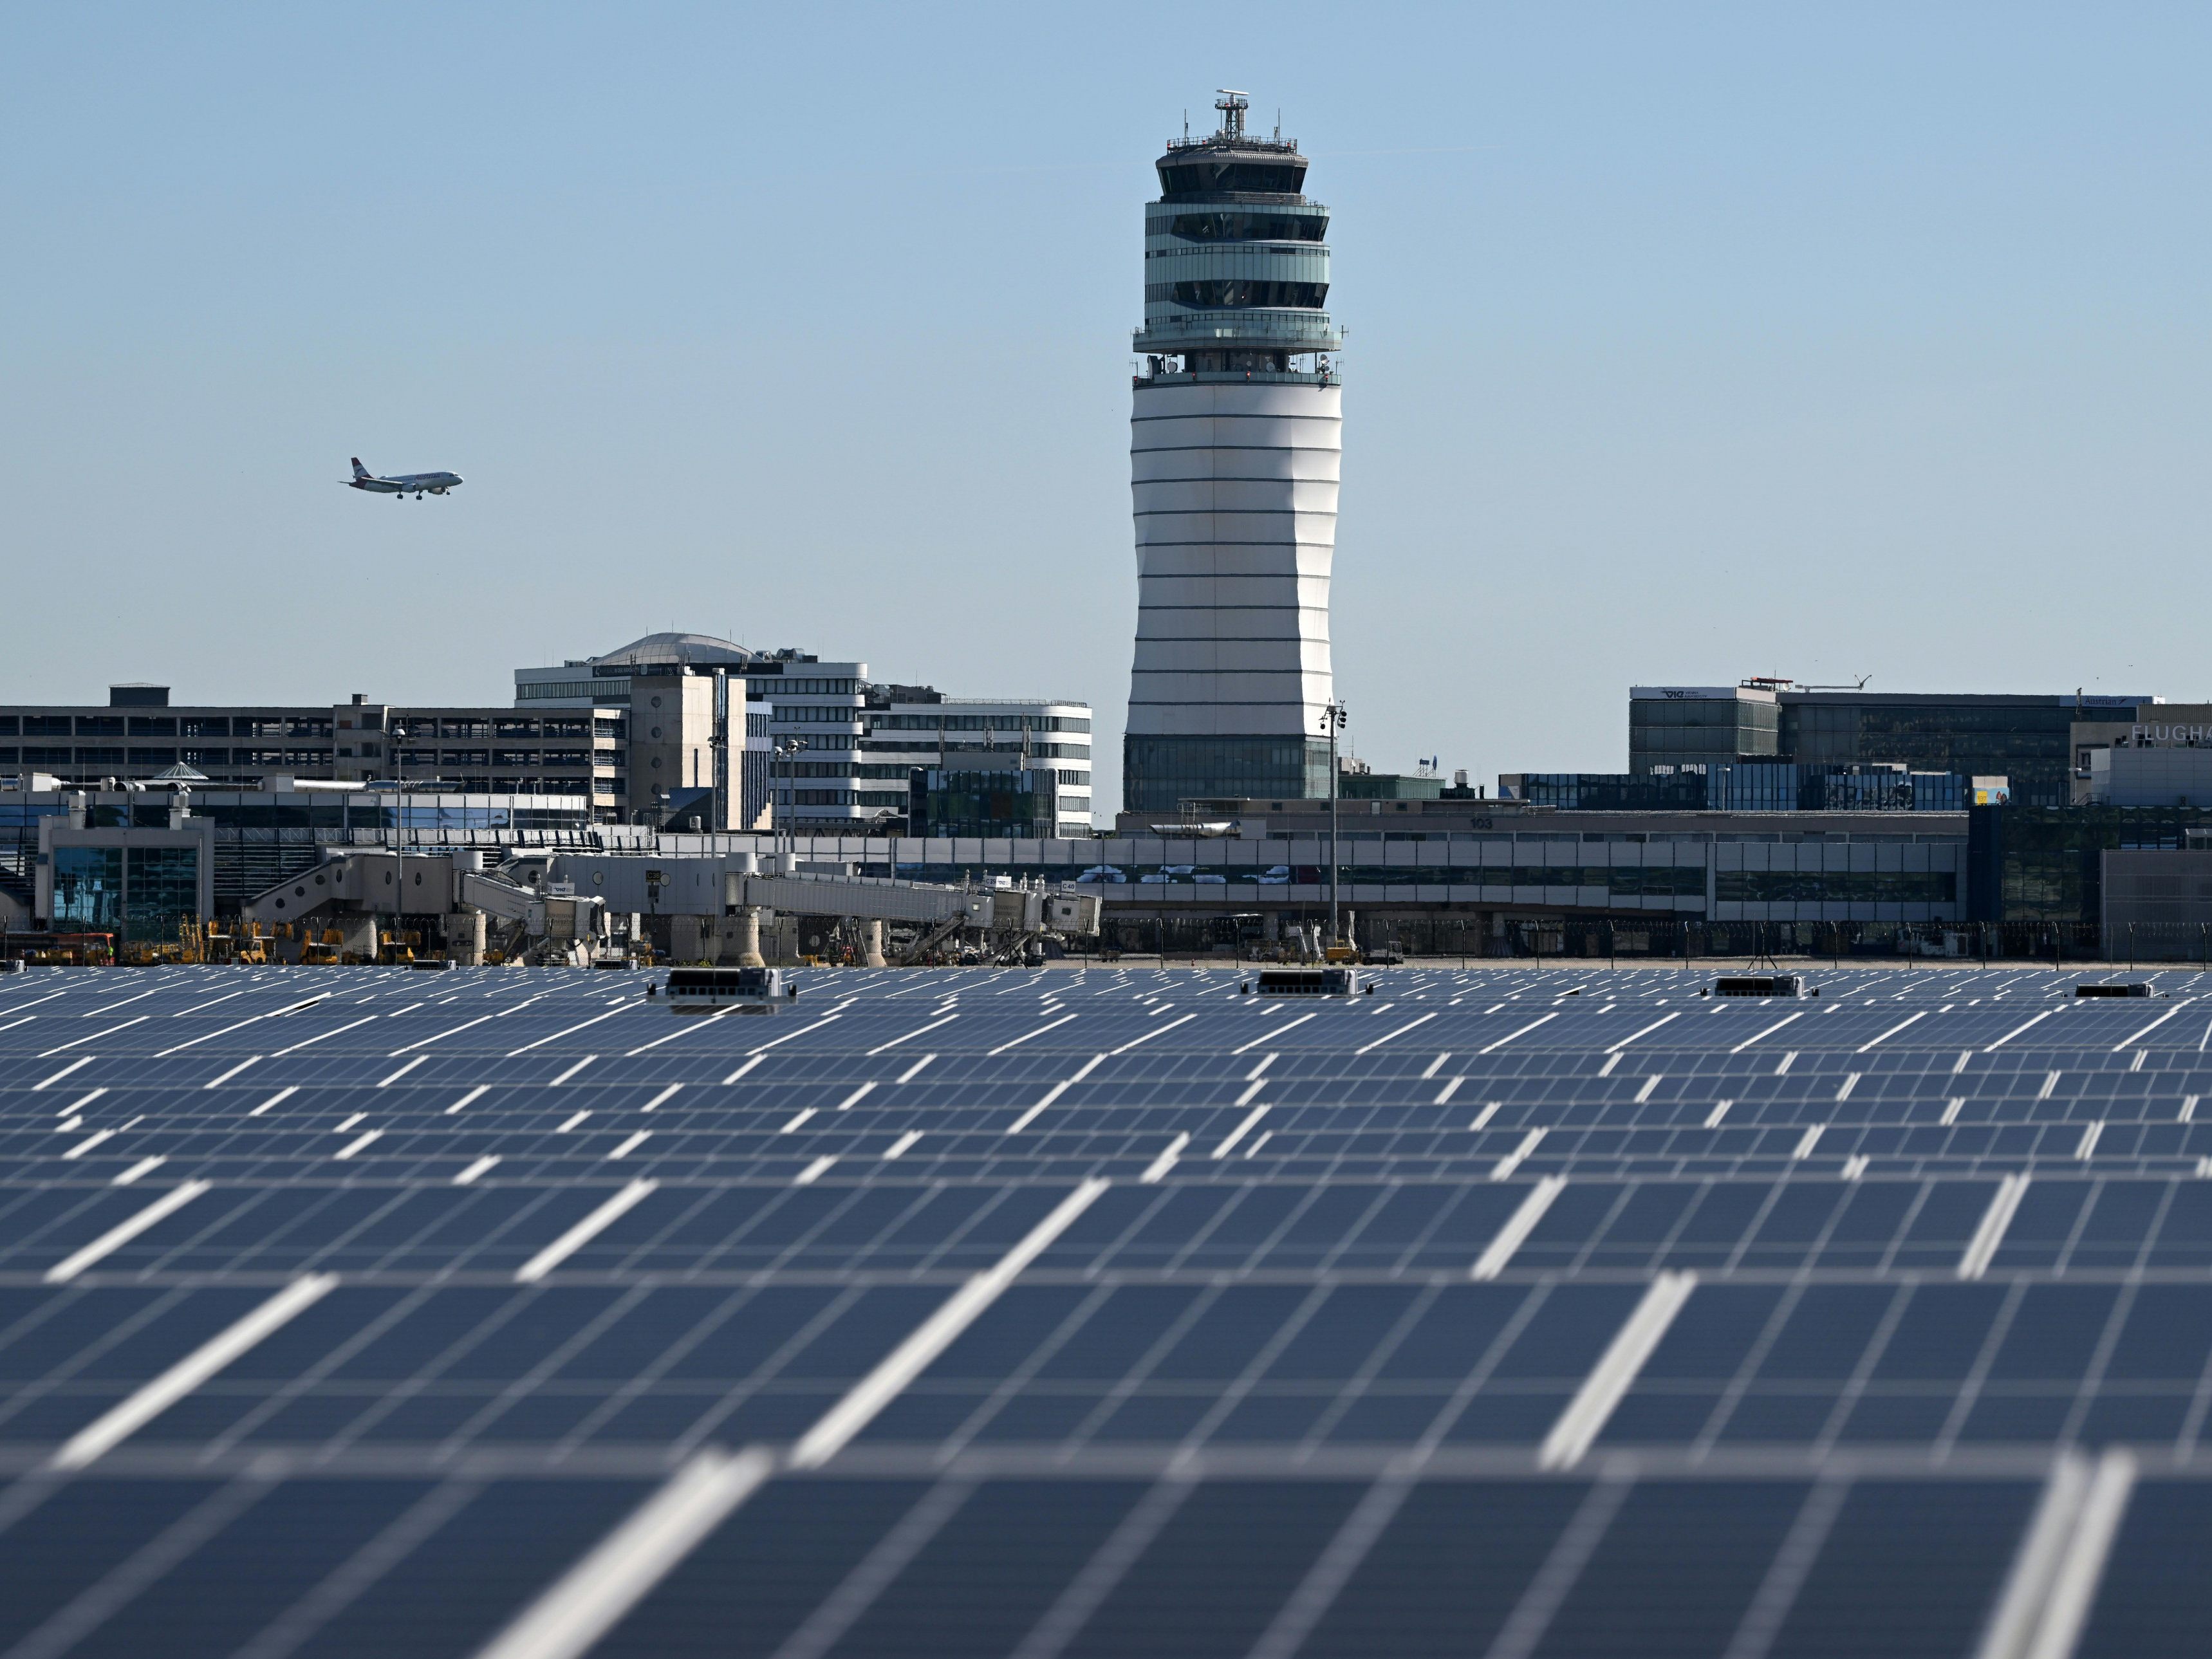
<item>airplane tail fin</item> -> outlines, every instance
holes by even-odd
[[[371,476],[362,465],[358,457],[353,457],[351,460],[353,473],[356,480],[366,479]]]

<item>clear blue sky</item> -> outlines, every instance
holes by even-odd
[[[1628,684],[1873,675],[1874,689],[2211,691],[2203,624],[2212,386],[2212,10],[1850,4],[1808,6],[759,8],[17,7],[0,62],[0,700],[101,697],[110,678],[167,679],[182,698],[504,700],[514,665],[585,654],[670,624],[810,649],[972,695],[1075,695],[1098,706],[1099,806],[1115,805],[1134,587],[1127,483],[1127,331],[1140,319],[1140,219],[1159,143],[1233,83],[1314,155],[1309,189],[1335,210],[1334,312],[1350,326],[1334,654],[1359,753],[1394,768],[1430,753],[1474,772],[1622,767]],[[451,466],[470,480],[450,501],[393,503],[338,488],[350,453],[384,471]]]

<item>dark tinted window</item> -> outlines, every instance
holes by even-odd
[[[1212,307],[1279,307],[1317,308],[1325,302],[1328,284],[1239,279],[1218,279],[1147,286],[1147,299],[1170,298],[1179,304]]]
[[[1304,165],[1303,160],[1282,163],[1239,161],[1192,161],[1158,167],[1164,195],[1170,198],[1230,192],[1295,193],[1301,190]]]
[[[1164,227],[1167,234],[1189,240],[1206,241],[1290,240],[1318,242],[1324,240],[1328,221],[1322,217],[1223,211],[1176,214]]]

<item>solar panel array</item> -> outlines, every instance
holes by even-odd
[[[347,969],[33,970],[0,988],[0,1659],[91,1655],[2129,1655],[2200,1652],[2212,1599],[2206,1422],[2212,1388],[2212,988],[2191,973],[2148,975],[2152,1000],[2076,1000],[2071,974],[1936,968],[1824,972],[1812,1000],[1708,999],[1685,969],[1394,969],[1354,1000],[1257,998],[1232,970],[817,971],[773,1018],[672,1016],[636,974]]]

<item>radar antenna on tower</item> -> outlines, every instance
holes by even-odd
[[[1221,137],[1240,139],[1244,134],[1244,118],[1249,101],[1248,94],[1232,89],[1220,88],[1215,106],[1222,114]]]

